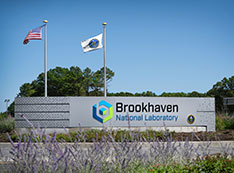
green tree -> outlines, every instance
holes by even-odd
[[[224,77],[221,81],[217,82],[214,86],[213,84],[213,88],[208,91],[207,94],[209,96],[215,97],[215,100],[216,112],[222,112],[224,107],[223,106],[223,98],[226,97],[234,97],[234,76],[233,76],[229,78]]]
[[[205,94],[196,92],[197,91],[193,91],[193,92],[187,94],[188,97],[206,97],[207,96],[205,92]]]
[[[87,96],[91,95],[96,96],[103,95],[102,89],[104,85],[104,69],[99,70],[95,72],[92,72],[91,69],[87,68],[83,71],[78,67],[71,66],[69,70],[68,68],[57,67],[48,71],[47,75],[48,87],[47,85],[48,96]],[[38,75],[36,80],[32,81],[32,83],[27,83],[23,84],[20,88],[20,93],[17,95],[21,97],[38,96],[44,96],[44,73]],[[115,73],[108,68],[107,69],[107,82],[111,81]]]
[[[48,77],[48,95],[51,96],[64,96],[69,95],[69,74],[70,72],[68,68],[57,67],[54,69],[49,70],[47,74],[48,74],[47,79]],[[44,91],[44,77],[42,78],[40,78],[41,82],[39,83],[43,83],[43,86],[39,85]],[[41,92],[41,88],[39,91]],[[44,74],[42,75],[44,76]]]
[[[90,68],[86,68],[85,70],[84,68],[83,75],[84,79],[83,80],[82,85],[85,92],[85,95],[88,96],[89,96],[89,94],[91,90],[91,86],[93,85],[93,80],[92,82],[93,78],[93,73]]]
[[[109,93],[108,96],[136,96],[132,93],[128,92],[121,92],[117,93]]]
[[[27,83],[23,84],[20,88],[20,93],[17,95],[20,96],[27,97],[32,96],[35,92],[35,88],[34,90],[33,85],[29,83]]]
[[[8,109],[9,116],[10,114],[13,118],[14,116],[14,108],[15,102],[12,102],[8,108],[7,111]]]
[[[148,91],[140,93],[135,93],[135,96],[146,97],[156,97],[157,95],[151,91]]]
[[[160,96],[161,97],[187,97],[187,94],[182,92],[172,93],[167,93],[163,92]]]
[[[101,69],[97,71],[93,74],[92,79],[93,82],[91,86],[92,92],[91,90],[91,95],[95,96],[102,95],[103,95],[102,87],[103,89],[104,87],[104,68],[101,68]],[[114,75],[114,72],[112,71],[108,68],[106,68],[106,79],[107,85],[108,85]]]
[[[82,81],[83,83],[84,78],[82,70],[78,67],[71,67],[69,72],[68,73],[67,78],[68,80],[66,82],[68,86],[66,87],[64,93],[66,90],[68,95],[73,95],[80,96],[85,95],[85,91]]]

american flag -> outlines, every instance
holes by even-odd
[[[40,27],[30,30],[28,34],[24,40],[23,44],[24,43],[25,44],[29,43],[29,40],[41,40],[41,25]]]

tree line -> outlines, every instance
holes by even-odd
[[[112,93],[108,93],[108,96],[137,96],[160,97],[214,97],[215,99],[215,108],[216,112],[221,113],[224,111],[223,98],[226,97],[234,97],[234,76],[228,78],[225,77],[220,81],[213,85],[213,86],[211,89],[204,93],[200,93],[195,91],[187,93],[181,92],[169,93],[163,92],[162,94],[158,95],[157,95],[153,92],[149,91],[140,93],[135,93],[135,94],[127,92]],[[234,106],[230,105],[231,106],[228,106],[229,113],[233,113],[234,111]]]
[[[90,68],[86,68],[83,70],[76,66],[71,66],[73,67],[67,68],[57,67],[48,71],[47,73],[48,91],[48,96],[103,96],[104,80],[104,67],[94,72]],[[137,93],[123,92],[113,93],[107,92],[107,96],[121,96],[156,97],[215,97],[215,102],[216,112],[222,112],[224,108],[223,105],[223,97],[234,97],[234,76],[228,78],[224,78],[220,81],[213,85],[211,89],[205,93],[201,93],[194,91],[189,93],[179,92],[171,93],[163,92],[162,94],[158,95],[151,91],[141,92],[143,93]],[[32,81],[31,83],[25,83],[20,87],[20,91],[17,97],[23,97],[44,96],[44,72],[38,75],[37,79]],[[114,73],[111,69],[107,68],[107,84],[113,79]],[[8,110],[12,115],[14,112],[14,102],[9,106]],[[230,106],[229,110],[234,113],[234,107]]]
[[[104,67],[94,72],[89,68],[85,68],[83,71],[78,67],[71,66],[73,67],[67,68],[57,67],[48,71],[47,74],[47,88],[48,96],[99,96],[103,94],[102,90],[104,86]],[[31,83],[27,83],[23,84],[20,88],[20,93],[17,95],[20,97],[44,96],[44,73],[40,73],[36,80],[32,81]],[[107,84],[111,81],[115,73],[107,67],[106,72]]]

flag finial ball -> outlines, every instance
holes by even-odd
[[[107,25],[106,21],[105,23],[104,21],[103,25]]]
[[[46,20],[42,21],[45,23],[48,23],[48,21]]]

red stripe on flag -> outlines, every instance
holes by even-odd
[[[31,30],[26,37],[27,38],[25,38],[23,43],[26,44],[30,41],[28,40],[41,40],[41,29],[39,33],[34,33],[36,32],[32,33],[32,30]]]

